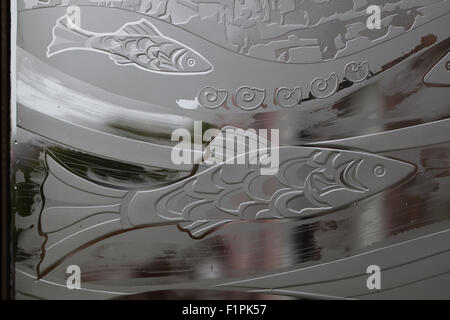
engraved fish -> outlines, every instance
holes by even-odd
[[[78,27],[66,15],[58,19],[53,31],[53,40],[47,49],[47,57],[69,50],[90,50],[106,54],[118,65],[133,65],[148,71],[161,73],[188,74],[209,73],[213,68],[208,60],[191,48],[175,40],[165,36],[146,19],[126,24],[115,33],[95,33],[84,30]]]
[[[38,267],[38,275],[43,276],[64,258],[78,249],[115,234],[142,227],[174,224],[195,238],[203,237],[220,226],[236,221],[248,221],[287,218],[308,219],[341,208],[378,193],[405,180],[415,172],[415,166],[404,162],[368,153],[343,150],[312,147],[280,147],[279,152],[280,164],[277,174],[270,176],[260,174],[260,165],[240,164],[226,162],[209,166],[201,164],[202,170],[194,175],[165,187],[149,190],[127,190],[106,187],[80,177],[58,162],[51,154],[47,153],[46,160],[48,171],[42,190],[45,203],[40,216],[40,230],[46,237],[42,259]],[[238,155],[235,159],[254,156],[255,152]]]

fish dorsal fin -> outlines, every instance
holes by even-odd
[[[219,227],[232,222],[232,220],[219,220],[215,221],[205,220],[198,220],[193,222],[183,222],[178,224],[179,228],[183,231],[188,233],[192,238],[197,239],[202,238],[208,234],[214,231]]]
[[[117,32],[120,34],[141,35],[154,36],[162,36],[158,29],[145,19],[141,19],[140,21],[126,24]]]

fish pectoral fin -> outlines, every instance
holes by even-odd
[[[162,35],[158,29],[145,19],[141,19],[140,21],[126,24],[120,29],[119,29],[117,33],[122,34],[140,35],[155,36],[162,36]]]
[[[187,222],[179,223],[178,226],[180,230],[186,232],[193,238],[198,239],[202,238],[208,234],[215,231],[219,227],[227,224],[233,222],[233,220],[198,220],[193,222]]]
[[[129,64],[133,63],[125,57],[122,56],[118,54],[110,54],[110,58],[116,63],[122,65]]]
[[[159,52],[157,56],[157,59],[161,68],[166,70],[179,71],[178,67],[175,64],[172,58],[164,53],[163,52]]]
[[[162,52],[159,52],[157,56],[161,64],[173,65],[173,61],[172,60],[169,56]]]

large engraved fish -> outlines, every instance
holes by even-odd
[[[53,31],[53,40],[48,48],[47,57],[63,52],[73,50],[91,50],[109,55],[114,62],[119,65],[133,65],[147,71],[163,73],[186,74],[206,73],[214,69],[208,60],[191,48],[175,40],[161,34],[159,30],[145,19],[135,22],[126,24],[115,33],[93,33],[77,27],[67,15],[58,19]]]
[[[42,189],[45,202],[40,219],[40,230],[46,237],[42,259],[38,269],[39,276],[45,274],[71,253],[90,244],[115,234],[142,227],[174,224],[195,238],[200,238],[226,224],[236,221],[251,221],[267,219],[309,219],[330,211],[336,210],[378,193],[405,180],[415,172],[415,166],[404,162],[368,153],[312,147],[280,147],[279,152],[280,164],[278,172],[271,176],[260,174],[260,166],[225,162],[203,167],[203,171],[167,186],[150,190],[126,190],[103,186],[76,175],[57,161],[51,154],[47,153],[46,158],[48,173]],[[236,157],[248,156],[249,152]]]

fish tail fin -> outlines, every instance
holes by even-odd
[[[53,37],[52,41],[47,49],[47,57],[50,57],[61,52],[71,49],[77,49],[86,47],[86,42],[92,34],[88,33],[74,25],[71,21],[66,15],[58,19],[52,33]]]
[[[37,273],[39,278],[45,275],[71,254],[89,245],[114,234],[122,232],[131,226],[121,219],[121,206],[123,199],[128,193],[127,191],[105,187],[84,179],[73,173],[55,160],[52,156],[46,153],[46,161],[48,172],[41,190],[44,203],[39,220],[39,233],[46,238],[42,246],[41,260],[37,267]]]
[[[178,228],[182,231],[187,232],[192,238],[197,239],[202,239],[202,238],[218,229],[220,227],[229,224],[233,222],[233,220],[219,220],[215,221],[207,220],[198,220],[196,221],[179,223]]]

